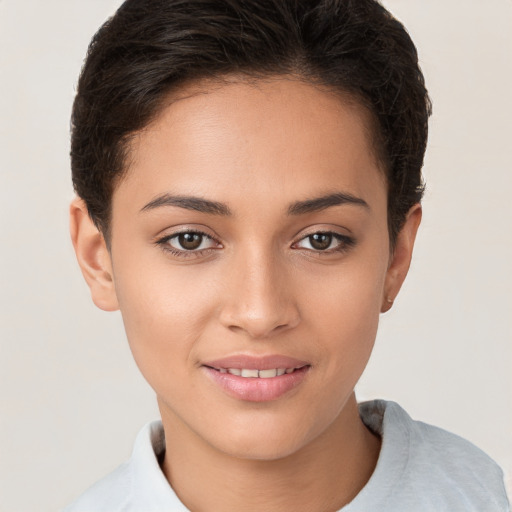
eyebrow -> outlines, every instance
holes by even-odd
[[[300,215],[324,210],[331,207],[346,204],[360,206],[366,209],[370,209],[368,203],[364,200],[351,194],[338,192],[330,194],[320,197],[296,202],[289,206],[288,211],[288,215]]]
[[[232,213],[228,206],[222,203],[201,198],[198,197],[164,194],[154,199],[142,208],[141,212],[152,210],[164,206],[174,206],[189,210],[192,210],[208,214],[224,216],[230,216]]]
[[[164,194],[152,200],[141,209],[141,212],[147,211],[166,206],[172,206],[203,213],[224,216],[231,216],[232,212],[226,204],[202,198],[191,196],[184,196],[178,195]],[[315,198],[294,202],[288,208],[287,214],[293,216],[321,211],[334,206],[345,205],[354,205],[369,209],[368,203],[364,200],[351,194],[338,192]]]

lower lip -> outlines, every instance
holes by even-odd
[[[303,382],[310,368],[306,366],[296,370],[290,374],[286,374],[270,378],[247,378],[221,372],[212,368],[203,366],[208,376],[226,392],[230,396],[237,399],[254,402],[263,402],[277,400],[295,388]]]

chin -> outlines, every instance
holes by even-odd
[[[299,420],[287,422],[274,418],[259,418],[254,421],[249,421],[244,425],[240,422],[234,429],[222,431],[222,436],[215,439],[210,439],[210,444],[227,455],[240,459],[259,461],[273,461],[286,458],[300,451],[308,445],[321,431],[318,425],[306,425]]]
[[[286,458],[298,452],[304,445],[304,443],[291,443],[286,440],[269,442],[261,438],[257,440],[253,439],[249,440],[239,440],[242,442],[234,442],[232,439],[225,444],[223,452],[227,455],[239,459],[244,459],[250,461],[274,461]]]

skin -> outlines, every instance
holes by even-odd
[[[387,185],[371,144],[369,114],[357,103],[290,77],[280,77],[250,84],[241,80],[221,85],[193,84],[172,97],[155,121],[134,138],[128,171],[113,194],[111,249],[88,217],[85,205],[79,198],[71,205],[71,232],[78,260],[98,308],[121,311],[132,352],[140,370],[156,392],[166,434],[166,454],[162,469],[181,500],[193,511],[214,510],[336,510],[351,500],[367,482],[376,464],[381,443],[360,421],[353,389],[366,365],[374,343],[380,313],[390,308],[408,271],[421,210],[418,204],[411,209],[393,252],[390,248],[387,221]],[[236,354],[256,356],[279,354],[307,361],[310,367],[301,384],[276,400],[256,402],[230,397],[204,373],[203,362]],[[232,215],[213,214],[154,201],[164,194],[194,197],[222,203]],[[293,215],[288,212],[291,204],[336,193],[358,198],[367,205],[346,203]],[[205,232],[199,251],[185,252],[174,233],[188,230]],[[332,238],[327,251],[312,245],[311,234],[330,231],[344,238]]]

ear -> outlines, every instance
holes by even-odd
[[[105,311],[114,311],[119,309],[114,283],[111,258],[104,237],[89,216],[86,205],[82,199],[77,198],[70,204],[70,232],[77,259],[83,275],[91,291],[92,299],[96,306]]]
[[[421,221],[422,211],[420,204],[416,204],[409,210],[404,224],[397,237],[395,247],[391,257],[385,280],[384,293],[382,300],[381,312],[386,312],[391,308],[395,299],[398,294],[408,272],[410,266],[416,234]]]

